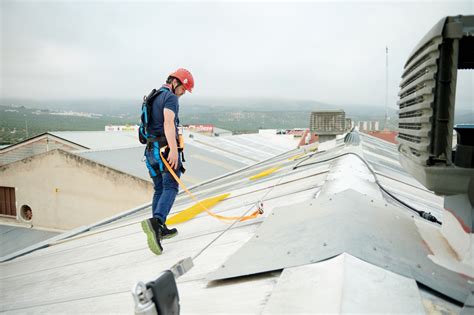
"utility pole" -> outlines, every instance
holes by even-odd
[[[25,120],[25,128],[26,134],[26,138],[27,140],[29,136],[28,133],[28,129],[27,118],[26,114],[24,114]]]
[[[388,131],[388,48],[386,45],[386,64],[385,83],[385,116],[384,129],[387,129]]]

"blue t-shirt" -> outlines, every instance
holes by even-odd
[[[173,93],[172,93],[168,87],[163,87],[159,89],[163,91],[154,99],[152,106],[152,113],[149,119],[148,126],[149,134],[155,136],[164,136],[164,109],[166,108],[172,110],[175,114],[175,118],[176,136],[178,135],[178,131],[177,127],[179,124],[179,116],[178,118],[179,106],[178,97]]]

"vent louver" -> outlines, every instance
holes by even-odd
[[[426,165],[429,159],[428,150],[430,143],[431,128],[432,124],[434,99],[433,92],[436,87],[436,75],[438,70],[439,48],[442,42],[442,37],[440,36],[431,40],[416,53],[407,64],[402,75],[402,80],[400,84],[399,100],[397,103],[399,107],[399,142],[404,145],[408,149],[412,156],[419,164]]]

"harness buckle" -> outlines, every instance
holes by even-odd
[[[264,213],[263,206],[263,202],[259,201],[258,203],[257,201],[257,210],[259,214],[263,214]]]

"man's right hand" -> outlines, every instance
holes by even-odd
[[[170,149],[167,159],[168,162],[171,168],[174,170],[178,167],[178,150],[176,149],[174,150]]]

